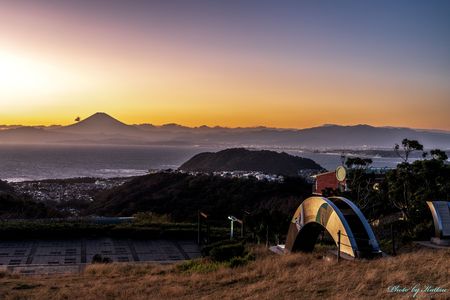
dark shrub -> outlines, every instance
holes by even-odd
[[[103,256],[99,254],[95,254],[92,259],[92,263],[104,263],[102,264],[112,263],[112,259],[108,257],[101,257]]]
[[[245,248],[243,243],[235,243],[237,244],[232,244],[228,245],[218,246],[212,249],[209,253],[212,260],[217,261],[228,261],[234,257],[239,257],[243,256],[245,252]]]
[[[247,255],[244,257],[234,257],[229,261],[229,265],[232,269],[233,268],[246,265],[248,262],[254,260],[253,256]]]
[[[102,263],[103,261],[103,257],[99,254],[95,254],[92,259],[92,263]]]
[[[210,256],[210,252],[212,249],[226,245],[230,245],[238,243],[242,243],[244,241],[237,240],[233,240],[227,239],[229,240],[224,240],[218,241],[202,247],[201,252],[202,256]]]
[[[428,240],[431,236],[435,235],[434,234],[433,230],[434,228],[432,221],[428,221],[430,222],[426,222],[418,224],[413,228],[413,236],[415,240]]]

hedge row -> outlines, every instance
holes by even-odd
[[[197,237],[197,228],[195,224],[181,224],[183,223],[142,225],[128,224],[105,225],[101,224],[77,223],[64,222],[58,223],[10,222],[0,222],[0,240],[7,240],[30,239],[61,239],[84,238],[107,237],[115,238],[148,239],[178,239],[195,240]],[[226,235],[226,228],[211,228],[211,235],[216,236],[221,236]]]

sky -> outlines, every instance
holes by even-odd
[[[84,118],[98,111],[106,112],[128,124],[147,123],[157,124],[176,123],[191,126],[264,126],[288,128],[303,128],[329,124],[369,124],[377,126],[399,126],[450,130],[450,1],[416,1],[412,0],[380,1],[299,1],[231,0],[223,1],[159,0],[108,1],[90,0],[0,0],[0,124],[48,125],[73,123],[76,116]]]

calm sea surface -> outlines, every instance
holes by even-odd
[[[98,146],[46,145],[33,146],[15,145],[0,145],[0,179],[10,181],[36,180],[53,178],[90,177],[119,177],[141,175],[145,174],[149,169],[159,169],[176,168],[195,154],[207,151],[219,151],[221,148],[155,146]],[[340,155],[336,155],[293,151],[285,151],[291,154],[311,158],[328,170],[333,169],[341,163]],[[374,158],[374,167],[394,167],[398,162],[397,158]]]

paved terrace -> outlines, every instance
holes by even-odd
[[[80,271],[85,264],[91,263],[93,256],[99,254],[103,257],[108,257],[114,262],[153,262],[168,263],[196,258],[200,256],[199,247],[192,241],[152,240],[122,240],[116,239],[104,238],[99,239],[57,240],[0,241],[0,269],[7,269],[14,272],[35,274],[34,273],[60,273]]]

